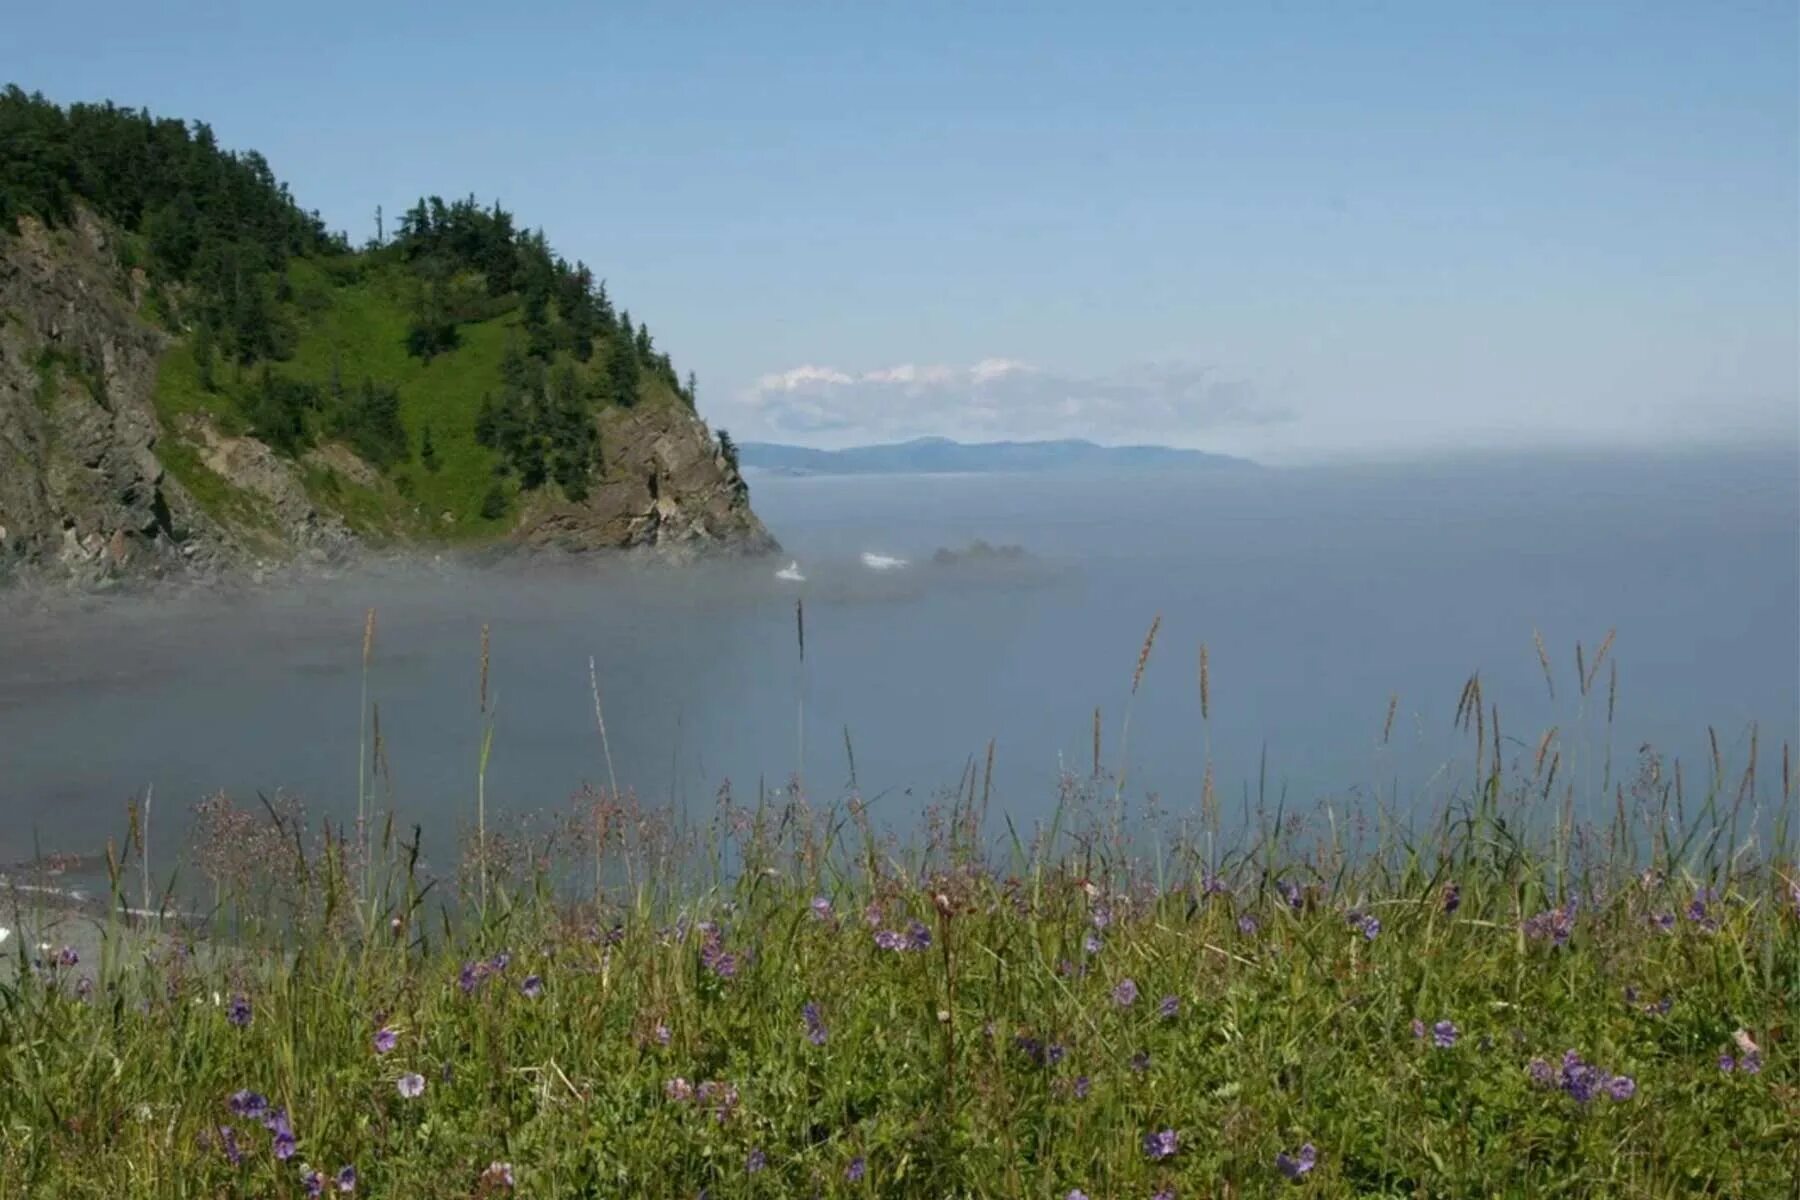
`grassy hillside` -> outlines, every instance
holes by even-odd
[[[180,434],[183,415],[203,414],[224,434],[252,433],[253,421],[247,412],[263,368],[328,393],[335,377],[346,388],[366,379],[398,390],[400,423],[408,438],[408,454],[385,470],[377,487],[358,482],[330,466],[307,464],[302,475],[313,502],[343,516],[351,527],[367,537],[466,541],[494,535],[509,525],[521,487],[495,449],[478,443],[475,426],[483,400],[503,393],[502,362],[509,346],[521,347],[525,335],[518,297],[506,296],[493,305],[493,315],[457,325],[457,346],[424,359],[408,351],[410,273],[392,252],[367,252],[322,259],[296,258],[286,266],[288,299],[275,311],[292,329],[291,351],[283,359],[213,365],[211,387],[205,385],[193,333],[184,334],[165,356],[159,372],[155,405],[168,433],[161,448],[164,463],[214,515],[239,525],[257,506],[204,466],[191,437]],[[666,406],[684,403],[666,380],[651,375],[638,380],[637,404]],[[603,335],[586,365],[566,355],[555,360],[585,380],[593,378],[613,346]],[[510,500],[505,514],[484,517],[482,504],[497,482]],[[420,454],[428,430],[435,460],[428,467]]]

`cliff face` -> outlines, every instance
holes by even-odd
[[[779,548],[749,506],[747,488],[735,468],[726,462],[705,424],[690,412],[665,406],[657,409],[605,410],[599,417],[604,472],[589,498],[578,504],[562,501],[547,502],[527,513],[516,536],[528,547],[578,552],[610,548],[652,548],[680,556],[718,547],[753,554]]]
[[[200,412],[158,416],[157,369],[175,340],[146,318],[142,275],[121,267],[112,229],[84,211],[67,227],[49,229],[28,217],[0,237],[0,580],[28,575],[99,587],[113,581],[205,573],[283,561],[341,559],[373,543],[397,547],[430,540],[431,515],[378,530],[357,522],[318,479],[345,480],[402,508],[392,484],[339,443],[321,444],[296,461]],[[525,548],[582,552],[644,547],[681,557],[705,551],[757,552],[775,545],[749,506],[747,489],[698,416],[682,404],[659,404],[597,412],[602,468],[584,502],[569,502],[551,489],[529,498],[503,538]]]
[[[108,230],[91,216],[83,213],[71,227],[54,231],[26,218],[15,237],[0,236],[0,575],[32,569],[92,584],[122,574],[160,574],[218,561],[230,541],[164,469],[155,452],[160,432],[151,401],[159,356],[168,340],[136,314],[137,281],[117,266]]]

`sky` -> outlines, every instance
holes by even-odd
[[[700,385],[701,413],[739,437],[835,446],[924,435],[1154,441],[1292,462],[1554,447],[1656,448],[1784,443],[1800,437],[1800,27],[1792,2],[1512,4],[745,4],[254,4],[64,0],[17,7],[0,27],[0,77],[65,101],[103,99],[210,122],[225,146],[262,151],[304,204],[359,242],[421,194],[498,198],[569,258],[585,260]]]

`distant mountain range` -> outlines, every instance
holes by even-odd
[[[1152,445],[1104,446],[1080,439],[962,443],[943,438],[925,437],[899,443],[826,450],[772,443],[744,442],[738,446],[741,466],[785,474],[904,474],[929,473],[1042,472],[1101,470],[1173,470],[1250,468],[1257,465],[1245,459],[1194,450]]]

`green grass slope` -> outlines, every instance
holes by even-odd
[[[195,335],[180,336],[160,363],[155,404],[166,434],[158,449],[163,462],[210,514],[236,528],[267,526],[260,502],[206,467],[186,418],[205,417],[224,435],[252,433],[246,402],[263,368],[329,393],[334,382],[351,389],[365,379],[397,389],[409,452],[370,486],[312,455],[303,457],[301,476],[311,499],[369,540],[463,543],[495,537],[511,526],[513,503],[502,516],[483,515],[483,501],[497,483],[514,504],[521,490],[499,453],[477,441],[476,423],[484,398],[497,397],[504,388],[502,359],[526,337],[518,299],[509,295],[487,305],[493,315],[457,324],[456,346],[425,359],[408,352],[412,275],[393,255],[378,251],[327,258],[294,258],[288,265],[277,317],[290,334],[291,350],[281,359],[246,364],[213,363],[211,387],[205,384]],[[646,374],[637,385],[638,406],[671,406],[683,403],[662,378]],[[588,364],[564,354],[556,360],[585,380],[596,374],[612,349],[602,334]],[[422,458],[422,439],[428,430],[435,455],[430,466]]]

